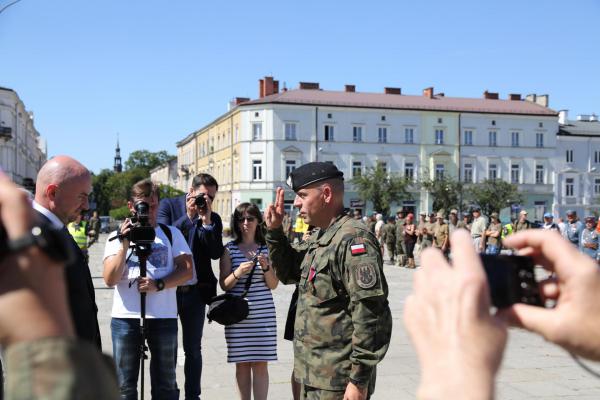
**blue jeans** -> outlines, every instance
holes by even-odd
[[[177,297],[178,312],[182,327],[183,348],[185,355],[184,371],[185,375],[185,400],[196,400],[200,399],[201,389],[202,360],[201,347],[201,343],[205,318],[205,311],[206,305],[201,298],[199,289],[196,285],[192,287],[185,287],[189,290],[185,292],[178,290]]]
[[[153,399],[175,400],[179,399],[179,391],[177,387],[176,376],[177,336],[177,318],[170,319],[146,319],[147,333],[147,342],[150,352],[151,395]],[[117,375],[122,400],[134,400],[138,399],[137,390],[137,384],[140,367],[141,330],[140,325],[140,319],[124,318],[111,318],[111,329],[113,345],[113,354],[117,369]]]
[[[485,254],[492,255],[497,255],[500,253],[501,249],[501,247],[500,246],[492,245],[487,245],[485,252]]]

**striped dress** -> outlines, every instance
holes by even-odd
[[[277,339],[275,307],[271,291],[266,285],[262,268],[256,263],[251,285],[247,297],[249,304],[249,314],[247,318],[235,324],[225,327],[225,335],[227,343],[228,353],[227,361],[231,363],[268,361],[277,361],[277,351],[276,347]],[[229,252],[233,271],[237,269],[241,263],[248,261],[235,243],[231,241],[226,246]],[[249,276],[249,273],[239,279],[235,286],[226,293],[241,295],[244,290],[246,281]],[[268,254],[266,246],[261,246],[261,254]]]

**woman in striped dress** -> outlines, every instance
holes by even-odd
[[[245,289],[246,281],[253,270],[252,282],[246,297],[249,303],[249,316],[239,323],[224,327],[228,350],[228,362],[236,362],[236,380],[241,400],[250,400],[253,392],[255,400],[263,400],[267,398],[269,380],[267,362],[277,360],[276,344],[277,340],[276,329],[275,308],[271,291],[277,287],[278,280],[269,263],[268,254],[263,235],[259,226],[262,221],[262,216],[257,206],[250,203],[243,203],[237,206],[231,219],[231,230],[235,239],[228,243],[220,262],[220,286],[225,292],[240,295]]]

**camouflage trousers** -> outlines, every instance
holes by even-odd
[[[343,400],[345,391],[333,391],[315,388],[306,385],[302,385],[300,399],[305,400]],[[367,399],[370,399],[371,395],[367,395]]]

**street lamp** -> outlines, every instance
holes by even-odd
[[[8,4],[0,9],[0,14],[5,10],[11,6],[21,1],[22,0],[16,0]]]

